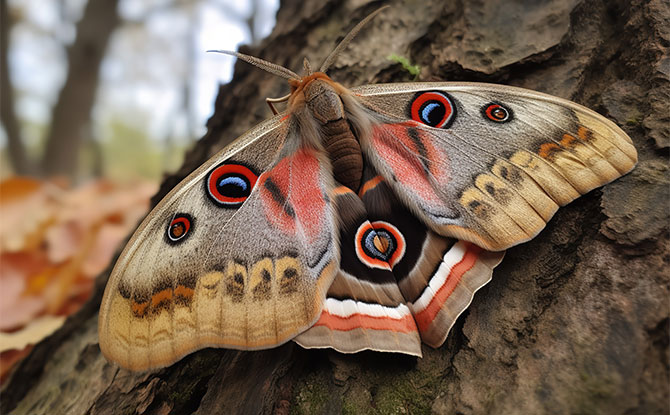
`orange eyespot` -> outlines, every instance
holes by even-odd
[[[509,109],[498,103],[489,103],[482,108],[482,112],[485,117],[490,120],[499,123],[509,122],[512,118],[512,111]]]
[[[232,163],[224,163],[214,168],[208,175],[205,182],[206,193],[214,203],[222,207],[231,208],[239,208],[242,204],[249,196],[258,178],[257,174],[248,167],[240,164]]]
[[[416,95],[411,104],[410,111],[410,115],[413,120],[435,128],[448,128],[453,121],[455,116],[455,108],[450,97],[445,93],[438,91],[430,91],[428,92],[422,92]]]
[[[182,241],[188,236],[193,224],[193,220],[191,216],[183,213],[179,213],[174,215],[174,216],[168,227],[166,236],[169,243],[174,244]]]
[[[380,221],[376,221],[371,223],[366,221],[358,228],[355,238],[355,249],[357,256],[361,262],[371,268],[387,269],[391,269],[403,258],[405,251],[405,239],[401,232],[394,226],[388,222]]]

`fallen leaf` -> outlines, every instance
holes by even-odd
[[[66,316],[77,311],[88,299],[94,285],[94,278],[107,268],[120,246],[148,210],[151,197],[157,189],[155,183],[133,183],[122,185],[101,179],[70,189],[63,183],[16,177],[0,182],[0,206],[2,217],[0,229],[0,362],[4,365],[1,374],[6,377],[7,366],[21,357],[31,348],[25,345],[37,342],[58,328]]]
[[[120,244],[125,240],[128,235],[128,226],[117,224],[106,224],[101,227],[96,236],[96,239],[91,249],[90,253],[85,259],[82,265],[81,270],[84,275],[91,277],[95,277],[107,267]]]
[[[62,326],[66,318],[65,316],[50,316],[46,315],[34,320],[20,330],[9,333],[0,332],[0,352],[4,352],[10,350],[20,350],[29,345],[34,345],[44,338],[48,336]]]

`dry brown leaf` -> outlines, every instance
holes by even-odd
[[[42,187],[43,183],[36,179],[24,177],[13,177],[0,182],[0,193],[2,197],[0,200],[0,205],[4,205],[6,203],[14,203],[23,199],[39,190]]]
[[[2,213],[2,221],[0,221],[0,252],[18,252],[29,246],[29,248],[39,243],[44,228],[51,216],[51,209],[47,202],[48,194],[45,190],[45,185],[34,180],[19,178],[11,179],[0,182],[0,209]]]
[[[115,252],[128,235],[128,227],[121,224],[109,223],[105,223],[100,229],[96,236],[96,239],[90,253],[85,259],[81,267],[81,271],[85,276],[94,277],[105,269],[109,264]]]
[[[14,330],[26,324],[46,308],[46,302],[42,296],[31,294],[29,288],[29,279],[25,273],[39,270],[39,261],[30,261],[31,256],[23,254],[5,254],[0,257],[0,331]],[[44,267],[46,262],[41,262]],[[23,263],[26,267],[20,267]]]
[[[0,352],[4,352],[10,350],[21,350],[30,345],[34,345],[44,338],[51,334],[56,330],[61,327],[65,320],[65,316],[43,316],[34,320],[20,330],[9,333],[0,332]]]
[[[45,233],[44,240],[48,248],[48,252],[49,260],[53,263],[60,263],[74,256],[78,251],[82,249],[82,244],[84,237],[85,230],[78,221],[70,220],[58,222],[48,228]]]
[[[44,336],[50,334],[46,327],[55,327],[55,322],[76,311],[86,302],[93,287],[93,278],[109,266],[114,254],[148,209],[150,197],[156,192],[156,185],[149,183],[136,183],[121,185],[105,180],[95,180],[73,189],[67,189],[64,184],[52,181],[42,181],[26,178],[11,178],[0,183],[0,206],[2,218],[0,225],[0,331],[12,334],[0,334],[0,342],[5,343],[16,336],[26,342],[38,341],[39,333]],[[21,354],[5,351],[0,356],[3,364]],[[22,348],[19,343],[0,344],[0,351],[10,347]]]

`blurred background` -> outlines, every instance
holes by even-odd
[[[209,49],[236,49],[242,43],[252,44],[269,34],[273,26],[279,0],[148,0],[139,2],[130,0],[2,0],[2,86],[2,129],[0,133],[0,147],[2,151],[2,175],[64,176],[79,182],[88,178],[101,176],[117,180],[127,180],[139,177],[157,180],[163,171],[177,168],[183,150],[204,133],[205,121],[212,112],[217,85],[231,79],[233,58],[204,52]]]
[[[204,52],[209,49],[237,49],[240,44],[254,44],[272,32],[279,0],[0,0],[1,81],[0,179],[0,368],[3,379],[11,365],[28,352],[33,344],[59,327],[66,316],[77,310],[89,297],[95,277],[109,266],[115,253],[146,212],[163,174],[178,169],[185,151],[205,132],[206,120],[213,112],[218,85],[231,79],[234,58]]]

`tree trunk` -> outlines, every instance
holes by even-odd
[[[81,148],[91,135],[91,113],[95,99],[99,77],[100,67],[111,35],[120,22],[117,10],[118,0],[89,0],[85,8],[84,13],[76,28],[76,39],[68,51],[68,70],[66,79],[52,112],[52,120],[47,140],[46,150],[42,160],[43,173],[47,176],[58,175],[65,175],[72,178],[76,176]]]
[[[16,115],[14,103],[14,93],[10,77],[10,72],[8,55],[9,49],[9,39],[13,23],[6,0],[0,0],[0,119],[3,125],[7,138],[8,159],[15,173],[19,175],[24,175],[31,174],[33,169],[27,157],[19,122]]]
[[[425,346],[423,359],[369,352],[346,356],[330,351],[303,350],[292,342],[273,350],[254,352],[209,349],[192,354],[170,367],[143,374],[130,373],[103,359],[97,343],[97,311],[106,274],[100,277],[94,298],[60,330],[37,346],[15,372],[2,392],[2,410],[18,414],[87,413],[161,414],[174,413],[356,413],[567,414],[668,414],[670,380],[668,335],[670,316],[668,304],[670,280],[668,238],[668,125],[670,12],[664,0],[567,0],[463,1],[395,2],[365,29],[329,72],[332,78],[346,85],[409,81],[411,76],[386,56],[395,53],[420,66],[423,80],[461,80],[496,82],[535,89],[577,101],[611,118],[632,137],[641,158],[634,172],[563,207],[536,239],[509,250],[491,283],[478,292],[468,311],[461,316],[443,346],[436,350]],[[318,65],[353,24],[380,6],[380,2],[283,0],[273,34],[257,48],[244,51],[298,71],[305,55]],[[181,170],[165,181],[155,201],[221,146],[270,114],[263,98],[282,96],[288,89],[284,81],[239,62],[233,82],[221,87],[208,132],[188,156]]]

